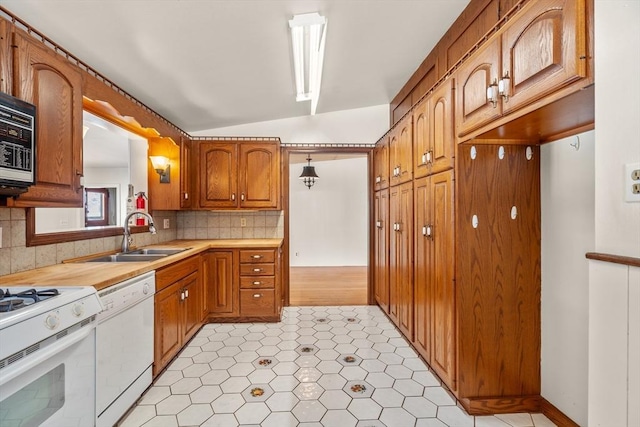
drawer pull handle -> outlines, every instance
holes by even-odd
[[[254,281],[253,284],[254,285],[259,285],[263,282],[258,281]]]
[[[256,272],[260,272],[263,270],[260,268],[254,268],[253,271]]]
[[[252,258],[255,259],[259,259],[263,257],[260,255],[253,255]]]
[[[261,298],[262,296],[262,294],[253,294],[253,297],[256,298]]]

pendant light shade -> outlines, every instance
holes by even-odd
[[[316,174],[315,167],[310,165],[311,159],[309,155],[306,160],[308,161],[308,165],[303,167],[303,171],[299,177],[303,182],[309,189],[314,185],[316,180],[319,179],[318,175]]]

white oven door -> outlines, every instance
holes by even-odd
[[[0,425],[27,427],[36,426],[55,427],[80,427],[93,426],[95,421],[95,327],[85,327],[48,346],[34,352],[23,359],[0,370]]]

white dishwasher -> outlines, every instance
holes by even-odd
[[[98,293],[105,309],[98,316],[98,324],[96,330],[96,401],[97,427],[112,427],[137,400],[152,382],[152,368],[154,352],[154,312],[155,272],[153,271],[108,287]]]

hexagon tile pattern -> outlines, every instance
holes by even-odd
[[[550,427],[555,425],[542,414],[505,414],[497,416],[469,416],[457,405],[455,400],[384,314],[377,306],[342,306],[338,307],[286,307],[280,323],[206,324],[132,409],[118,427],[149,427],[158,426],[247,427],[251,426],[274,427],[422,427],[427,426],[454,427]]]

